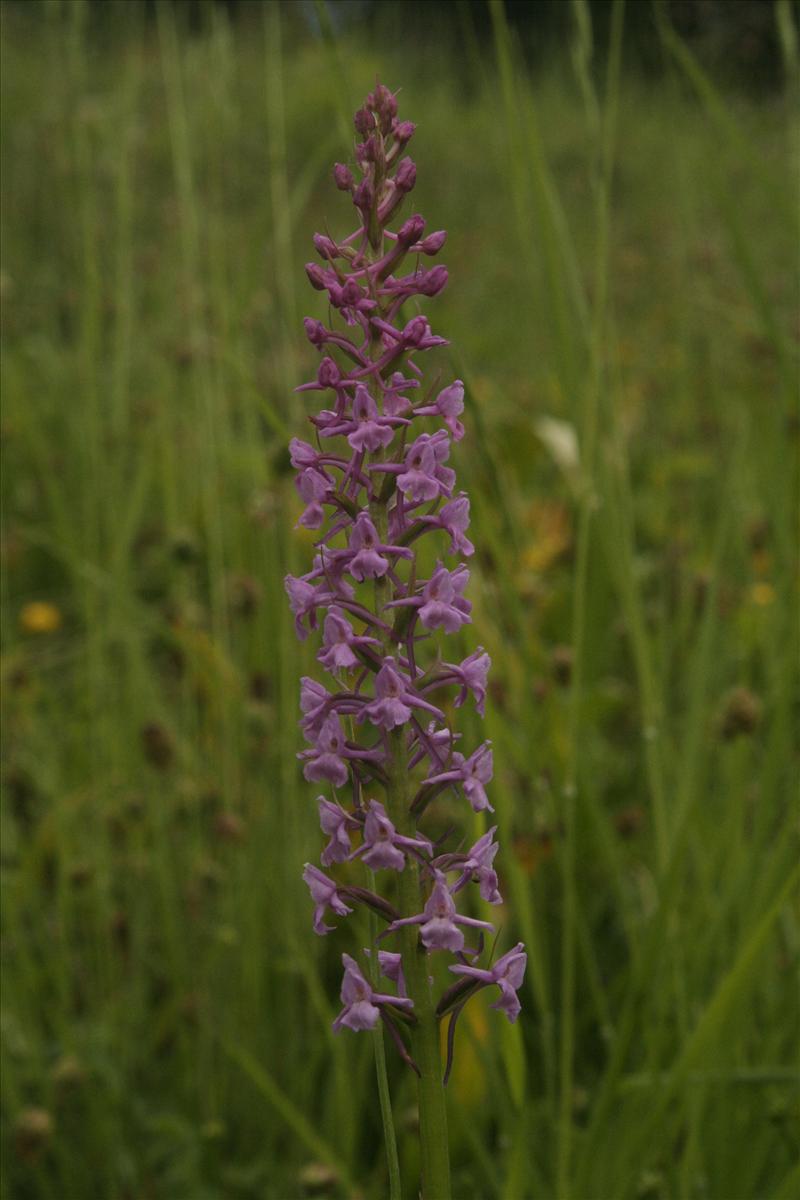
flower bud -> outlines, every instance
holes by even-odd
[[[408,193],[413,189],[416,179],[416,167],[414,162],[409,157],[405,157],[400,162],[394,180],[398,192],[403,193]]]
[[[447,268],[443,265],[439,265],[421,275],[418,285],[420,294],[431,297],[436,295],[443,290],[448,281],[448,273]]]
[[[447,236],[446,231],[443,230],[430,233],[419,245],[421,252],[427,255],[435,255],[444,246]]]
[[[403,330],[403,341],[407,346],[414,347],[418,347],[422,341],[430,332],[429,323],[425,317],[420,315],[411,319],[407,324]]]
[[[306,335],[311,344],[317,347],[321,347],[326,340],[327,332],[324,325],[319,321],[309,317],[305,317],[303,322]]]
[[[356,155],[360,163],[369,163],[376,162],[380,156],[380,143],[378,137],[373,133],[367,138],[365,142],[356,146]]]
[[[335,163],[333,170],[333,175],[335,183],[338,189],[344,191],[351,191],[354,185],[354,178],[349,168],[345,164],[339,163]]]
[[[313,243],[317,251],[323,259],[331,260],[339,256],[339,251],[335,242],[327,236],[317,233],[313,236]]]
[[[354,120],[354,125],[356,130],[360,135],[365,136],[369,134],[375,127],[375,119],[366,107],[363,107],[355,113]]]
[[[402,122],[396,122],[393,129],[394,136],[400,144],[405,145],[413,136],[417,126],[412,121],[404,121]]]
[[[305,263],[305,270],[308,278],[311,284],[316,290],[320,291],[324,290],[326,286],[325,277],[325,272],[317,263]]]
[[[378,83],[374,93],[370,94],[367,102],[376,114],[381,132],[385,135],[391,131],[392,125],[397,113],[397,101],[392,92],[384,85]]]
[[[425,220],[418,214],[414,214],[407,219],[397,232],[397,238],[398,244],[407,247],[418,240],[425,227]]]
[[[340,298],[341,307],[351,307],[357,305],[363,298],[364,294],[362,289],[355,280],[349,279],[341,289]]]
[[[334,307],[339,308],[342,306],[341,296],[342,292],[342,288],[337,281],[331,281],[327,288],[330,302]]]
[[[307,469],[305,468],[316,466],[318,459],[318,452],[308,443],[296,437],[291,439],[289,448],[290,452],[290,459],[293,466],[297,469]]]
[[[356,207],[363,213],[368,213],[372,206],[374,198],[374,190],[373,185],[370,179],[366,178],[356,187],[353,196],[353,201]]]
[[[318,371],[318,382],[324,387],[334,387],[339,381],[341,377],[340,371],[335,361],[331,357],[327,356],[321,360]]]

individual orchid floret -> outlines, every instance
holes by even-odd
[[[407,853],[424,851],[430,856],[433,852],[432,844],[424,837],[412,838],[399,834],[387,815],[384,807],[380,802],[372,799],[369,805],[363,831],[363,844],[351,857],[361,856],[364,862],[371,870],[390,869],[400,871],[405,867]]]
[[[301,728],[309,740],[313,740],[319,733],[329,709],[329,704],[332,699],[331,693],[321,684],[305,675],[301,678],[300,701],[300,708],[304,715],[301,721]]]
[[[402,954],[395,952],[378,950],[379,969],[383,975],[396,984],[399,996],[403,997],[407,995],[405,980],[402,967]]]
[[[330,838],[322,852],[321,859],[323,866],[329,866],[333,863],[345,861],[351,854],[350,831],[359,828],[359,823],[337,803],[319,795],[318,802],[320,825],[323,833]]]
[[[333,358],[325,355],[320,362],[317,374],[316,381],[299,387],[296,391],[311,390],[332,390],[337,391],[342,382],[342,376],[338,366]],[[336,336],[328,331],[322,326],[322,331],[324,335],[324,341],[331,341],[335,344],[339,344]]]
[[[459,864],[462,874],[451,890],[455,894],[471,881],[478,882],[481,897],[488,903],[495,905],[503,903],[498,888],[498,879],[492,864],[500,846],[493,841],[497,826],[492,826],[473,846],[468,852],[464,860]]]
[[[427,757],[439,764],[443,765],[449,761],[454,742],[462,736],[447,728],[437,728],[436,722],[431,721],[420,737],[418,733],[418,746],[409,761],[409,767],[413,768]]]
[[[332,931],[334,927],[324,924],[324,918],[325,912],[329,907],[336,915],[345,916],[354,911],[344,903],[340,897],[335,883],[321,871],[311,864],[307,863],[304,869],[303,878],[309,889],[315,905],[313,924],[314,931],[319,935],[324,935]]]
[[[332,712],[324,721],[314,740],[313,750],[303,752],[299,757],[306,760],[304,768],[304,775],[307,780],[319,782],[328,780],[336,787],[344,787],[349,774],[344,755],[346,751],[345,740],[339,717]]]
[[[389,1006],[395,1009],[409,1011],[413,1009],[413,1001],[406,997],[388,995],[375,992],[360,970],[356,962],[350,955],[343,953],[342,959],[345,969],[341,991],[341,997],[344,1007],[333,1023],[334,1030],[338,1032],[344,1027],[357,1031],[374,1029],[380,1017],[382,1006]]]
[[[484,985],[496,984],[500,990],[500,998],[490,1007],[504,1012],[511,1023],[515,1022],[520,1011],[520,1004],[517,993],[523,981],[527,962],[527,956],[523,943],[519,942],[516,946],[496,961],[492,967],[486,970],[462,964],[449,966],[452,972],[477,981]]]
[[[474,811],[481,811],[485,809],[494,811],[488,800],[484,786],[489,783],[493,776],[493,754],[488,740],[460,765],[464,791]],[[456,752],[454,759],[461,758]]]
[[[346,164],[336,163],[333,169],[333,174],[335,183],[338,189],[344,191],[352,191],[355,182],[352,173]]]
[[[402,966],[402,954],[397,952],[378,950],[379,972],[397,985],[397,995],[404,998],[407,994],[406,984]],[[364,952],[367,957],[371,957],[373,950],[369,947],[365,947]]]
[[[316,615],[317,609],[324,601],[323,597],[327,591],[326,587],[311,584],[307,580],[288,575],[284,578],[284,585],[288,595],[292,611],[295,617],[295,626],[298,637],[303,640],[307,637],[310,630],[317,628],[317,620]],[[307,621],[308,625],[303,624]]]
[[[404,146],[413,136],[417,126],[411,121],[394,122],[392,131],[396,140],[399,145]]]
[[[454,752],[452,758],[452,767],[446,771],[432,775],[425,781],[427,785],[444,784],[452,782],[462,784],[465,793],[475,812],[485,810],[494,811],[486,795],[485,786],[493,777],[493,758],[490,742],[486,741],[467,759],[458,752]]]
[[[291,464],[297,469],[300,470],[311,467],[316,467],[319,462],[319,453],[312,445],[296,437],[291,439],[289,447]]]
[[[410,720],[414,706],[442,716],[441,711],[410,689],[407,682],[397,668],[394,657],[386,657],[375,678],[375,699],[364,707],[359,716],[359,720],[368,720],[373,724],[387,730],[404,725]]]
[[[348,550],[346,554],[348,571],[358,582],[382,577],[389,569],[389,561],[386,556],[391,554],[402,557],[411,557],[411,552],[405,547],[382,544],[377,531],[369,515],[363,510],[355,520],[350,534]]]
[[[446,339],[432,333],[430,325],[427,319],[421,316],[413,317],[402,330],[401,341],[403,348],[407,350],[415,350],[428,349],[448,344]]]
[[[464,598],[463,593],[469,580],[469,570],[462,564],[451,573],[440,563],[423,589],[419,611],[419,620],[428,629],[442,628],[448,633],[455,632],[470,619],[471,602]]]
[[[313,243],[317,251],[323,259],[331,261],[340,256],[341,251],[339,247],[329,236],[317,233],[313,237]]]
[[[400,161],[395,178],[395,185],[399,191],[405,193],[411,191],[415,185],[416,179],[416,166],[411,158],[407,157]]]
[[[374,452],[380,448],[388,446],[394,438],[394,421],[390,418],[380,416],[375,400],[363,385],[357,385],[353,406],[353,415],[355,427],[346,439],[354,450]]]
[[[341,310],[348,325],[358,325],[358,314],[371,312],[376,306],[376,301],[366,294],[360,286],[352,279],[340,286],[335,279],[326,281],[330,301],[333,307]]]
[[[356,208],[362,213],[365,220],[368,222],[370,210],[373,205],[375,197],[374,187],[370,178],[365,178],[355,188],[353,194],[353,202]]]
[[[389,658],[384,663],[376,677],[375,684],[375,700],[364,709],[363,716],[380,727],[388,730],[405,724],[410,719],[412,712],[410,705],[406,703],[407,687],[402,677],[396,669],[394,660]]]
[[[390,312],[395,313],[402,303],[412,296],[421,295],[431,297],[439,294],[447,285],[450,276],[446,267],[439,265],[429,270],[418,268],[409,274],[398,278],[391,277],[386,280],[380,294],[390,298],[392,303]],[[432,405],[428,412],[444,415]],[[460,433],[463,437],[463,426]]]
[[[318,529],[324,521],[324,510],[321,503],[328,498],[332,491],[332,485],[330,479],[315,467],[308,467],[299,474],[296,480],[297,490],[306,507],[297,524],[310,529]]]
[[[436,470],[436,477],[440,484],[444,495],[451,496],[456,480],[455,471],[451,468],[443,466],[449,457],[451,445],[448,433],[444,430],[440,429],[430,436],[430,443],[433,447],[437,465]]]
[[[305,271],[310,283],[315,290],[322,291],[326,289],[332,281],[335,285],[338,281],[338,278],[334,272],[326,270],[315,263],[311,262],[305,264]]]
[[[421,925],[420,934],[423,945],[430,950],[437,949],[461,952],[464,948],[464,936],[459,926],[485,929],[494,933],[494,928],[491,923],[458,914],[451,892],[442,873],[437,871],[434,886],[422,913],[393,922],[387,929],[387,933],[405,926]]]
[[[491,659],[481,646],[458,665],[447,664],[447,669],[452,678],[460,682],[461,687],[453,702],[457,708],[464,704],[470,692],[475,700],[475,707],[481,717],[485,716],[485,703],[489,670],[491,666]]]
[[[440,464],[447,455],[448,449],[445,445],[443,458],[441,440],[437,440],[435,435],[421,434],[408,449],[405,458],[405,468],[398,476],[397,485],[407,498],[416,504],[436,499],[439,495],[449,495],[454,479],[451,471],[444,475]]]
[[[457,419],[464,412],[464,383],[460,380],[456,380],[453,384],[441,391],[433,404],[417,408],[415,411],[417,416],[428,415],[437,415],[443,418],[447,427],[455,440],[460,441],[464,435],[464,425]]]
[[[470,619],[471,603],[462,596],[469,579],[469,570],[462,564],[452,572],[439,563],[433,574],[424,586],[420,595],[402,597],[387,604],[386,609],[407,607],[415,609],[424,627],[430,630],[440,627],[449,633],[455,632]]]
[[[451,541],[449,552],[453,554],[463,554],[470,557],[474,552],[474,544],[465,536],[470,520],[470,505],[468,497],[464,493],[444,504],[438,514],[420,518],[424,524],[441,528],[450,535]]]
[[[384,391],[383,400],[383,411],[386,416],[404,416],[410,412],[412,406],[410,400],[401,393],[409,389],[417,388],[419,384],[418,380],[407,378],[399,371],[392,374]]]
[[[381,645],[376,638],[367,636],[356,636],[349,622],[339,608],[332,607],[324,619],[323,648],[317,656],[320,662],[330,671],[350,668],[358,665],[359,659],[355,651],[360,648]]]
[[[414,246],[414,249],[418,249],[421,253],[432,256],[438,253],[444,245],[447,237],[446,231],[442,230],[432,232]]]

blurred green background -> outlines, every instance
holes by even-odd
[[[495,663],[485,732],[494,740],[505,946],[524,937],[530,960],[517,1027],[475,1004],[461,1024],[449,1100],[457,1200],[787,1200],[798,1194],[797,623],[797,20],[792,4],[482,4],[88,4],[58,1],[3,5],[2,114],[3,1009],[3,1196],[13,1200],[289,1200],[306,1195],[381,1200],[387,1190],[369,1037],[330,1032],[351,925],[323,941],[313,935],[301,865],[320,851],[314,794],[296,765],[298,676],[312,667],[314,646],[297,644],[281,581],[311,559],[285,446],[311,408],[292,391],[315,370],[300,319],[325,313],[303,274],[315,229],[350,232],[353,210],[329,181],[332,160],[352,158],[350,115],[379,72],[417,124],[415,208],[448,234],[449,289],[425,310],[452,345],[443,367],[467,381],[467,433],[454,462],[472,497],[475,619],[462,647],[487,646]],[[414,1081],[390,1064],[407,1195],[415,1195]]]

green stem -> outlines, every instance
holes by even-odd
[[[411,926],[400,930],[403,970],[408,996],[413,1002],[416,1021],[410,1030],[411,1053],[419,1069],[418,1087],[419,1131],[421,1154],[421,1200],[451,1200],[447,1115],[440,1050],[439,1029],[429,973],[428,956],[421,944],[417,927]],[[389,735],[390,750],[386,791],[386,805],[390,819],[401,834],[413,837],[416,833],[416,821],[410,810],[408,755],[403,731],[395,728]],[[402,918],[416,915],[422,907],[422,892],[417,861],[409,854],[405,868],[399,875],[399,907]],[[375,200],[368,224],[371,258],[379,257],[382,252],[382,231],[377,220],[377,207],[382,171],[380,159],[376,164]],[[388,541],[388,508],[391,496],[383,493],[370,502],[370,514],[381,542]],[[390,580],[386,576],[375,579],[374,596],[376,615],[381,616],[392,591]],[[391,637],[388,633],[382,638],[384,655],[392,653]],[[378,330],[373,330],[370,348],[373,355],[379,342]],[[379,314],[386,315],[379,304]],[[375,459],[383,457],[378,450]]]
[[[430,979],[427,955],[420,943],[417,927],[403,928],[401,941],[404,973],[408,995],[412,998],[417,1021],[411,1031],[412,1054],[419,1068],[418,1093],[423,1200],[450,1200],[450,1175],[446,1104],[440,1050],[439,1031]],[[409,809],[406,754],[401,734],[396,731],[391,735],[392,750],[387,801],[390,818],[403,835],[413,836],[416,830]],[[406,868],[400,875],[400,911],[403,916],[413,915],[419,911],[421,903],[419,873],[416,863],[410,857]]]
[[[440,1050],[439,1030],[432,993],[427,955],[420,942],[417,927],[411,926],[401,930],[401,946],[404,976],[408,995],[413,1000],[416,1023],[411,1030],[411,1051],[419,1069],[418,1096],[423,1200],[450,1200],[450,1175],[446,1104]],[[410,810],[411,798],[408,793],[408,758],[402,731],[395,728],[389,736],[390,754],[386,800],[390,819],[402,835],[416,836],[416,822]],[[410,855],[405,868],[399,875],[399,906],[403,918],[417,914],[422,904],[419,867]],[[381,540],[385,539],[388,527],[387,502],[371,504],[371,514]],[[376,612],[380,615],[390,585],[385,578],[375,581]],[[387,635],[384,648],[387,653],[390,648]]]
[[[402,1193],[399,1162],[387,1072],[383,1026],[379,1022],[373,1037],[378,1092],[384,1136],[389,1180],[389,1200],[402,1200]],[[369,921],[372,952],[370,960],[370,974],[373,985],[377,988],[378,964],[377,919],[374,913],[370,910]],[[374,876],[369,871],[371,890],[375,891]]]

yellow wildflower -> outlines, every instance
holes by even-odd
[[[767,582],[761,581],[754,584],[751,589],[751,599],[754,604],[761,607],[765,607],[769,605],[774,601],[775,595],[774,588]]]
[[[45,601],[33,601],[24,605],[20,613],[19,621],[23,632],[37,634],[46,634],[54,632],[59,629],[62,623],[62,614],[56,605]]]

